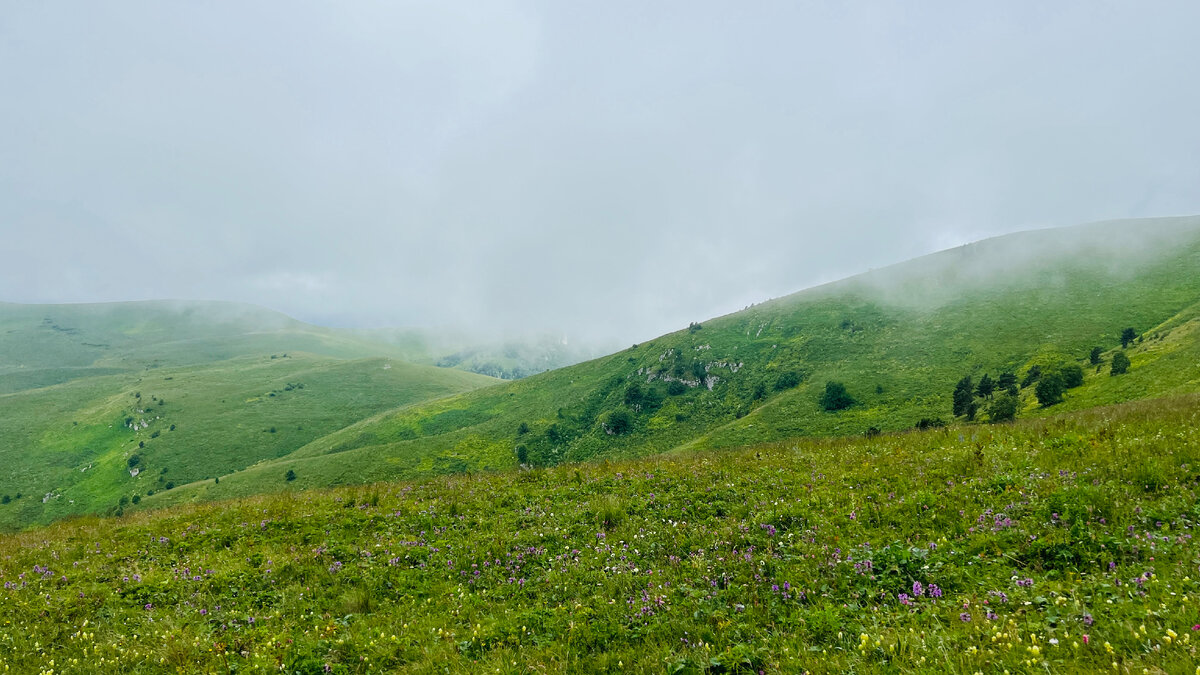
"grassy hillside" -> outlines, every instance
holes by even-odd
[[[249,306],[209,303],[132,303],[112,305],[40,306],[0,305],[0,524],[5,530],[80,513],[104,512],[131,506],[133,500],[183,484],[244,469],[260,461],[282,457],[315,439],[384,410],[492,384],[496,380],[468,373],[408,364],[387,358],[388,347],[311,326]]]
[[[45,305],[0,304],[0,394],[64,382],[78,377],[211,362],[243,356],[301,351],[339,358],[359,358],[377,356],[400,357],[397,350],[387,344],[299,322],[284,315],[259,307],[237,303],[181,301],[149,301],[141,302]]]
[[[636,456],[682,449],[737,446],[799,435],[850,435],[910,428],[921,419],[951,420],[951,393],[960,377],[1011,372],[1021,377],[1034,365],[1050,371],[1069,364],[1085,367],[1084,386],[1068,391],[1065,402],[1041,410],[1030,386],[1020,391],[1020,417],[1150,396],[1200,390],[1200,342],[1196,341],[1200,301],[1200,217],[1105,223],[1012,235],[961,247],[789,296],[699,324],[603,358],[511,383],[378,415],[317,440],[279,460],[150,500],[156,504],[248,494],[277,486],[288,469],[302,486],[319,486],[515,466],[521,446],[530,465]],[[1105,369],[1128,326],[1143,336],[1127,350],[1134,364],[1128,373],[1112,378]],[[839,412],[825,411],[819,402],[828,381],[841,381],[857,403]],[[1094,346],[1103,350],[1100,373],[1088,361]]]
[[[800,439],[737,450],[437,479],[422,483],[299,492],[104,519],[81,519],[1,539],[0,663],[16,672],[110,673],[205,672],[437,672],[1192,673],[1197,668],[1196,630],[1200,623],[1199,551],[1191,533],[1200,523],[1200,400],[1195,395],[1133,403],[1010,424],[842,439]]]

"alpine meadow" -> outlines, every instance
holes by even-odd
[[[1200,86],[1200,3],[992,2],[475,1],[167,3],[5,2],[0,21],[0,675],[602,675],[1200,675]]]
[[[1015,234],[952,249],[712,318],[602,358],[510,382],[390,358],[391,346],[240,305],[179,303],[54,306],[4,305],[3,524],[19,532],[5,537],[3,660],[18,671],[121,672],[195,671],[384,672],[401,669],[728,672],[772,670],[970,672],[1000,667],[1010,671],[1193,670],[1192,628],[1200,623],[1200,586],[1190,528],[1200,516],[1194,465],[1200,455],[1200,218],[1113,222]],[[49,605],[65,619],[44,622]]]

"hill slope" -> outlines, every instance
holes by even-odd
[[[1020,393],[1021,416],[1200,388],[1197,322],[1200,299],[1200,217],[1104,223],[1011,235],[964,246],[762,304],[664,336],[613,355],[515,382],[378,415],[315,441],[284,458],[150,500],[154,504],[246,494],[278,488],[286,470],[293,471],[300,485],[316,486],[514,466],[519,448],[532,464],[642,455],[684,448],[736,446],[798,435],[842,435],[909,428],[923,418],[950,419],[951,390],[963,375],[1025,373],[1032,366],[1086,365],[1085,386],[1068,392],[1066,402],[1040,411],[1030,386]],[[1092,347],[1101,346],[1105,363],[1119,348],[1119,333],[1130,326],[1147,337],[1131,346],[1132,370],[1117,378],[1096,370],[1087,360]],[[834,413],[818,404],[828,380],[843,382],[857,404]]]
[[[153,303],[55,306],[0,305],[0,501],[0,527],[11,528],[72,515],[122,508],[125,502],[182,484],[243,469],[261,460],[282,457],[317,438],[384,410],[493,384],[497,380],[469,373],[408,364],[388,358],[390,347],[302,323],[259,308],[225,303]]]
[[[293,493],[105,519],[85,519],[1,538],[0,660],[14,672],[125,673],[192,672],[516,672],[1193,673],[1197,663],[1192,627],[1200,623],[1200,581],[1196,580],[1200,435],[1200,400],[1194,396],[1129,404],[966,431],[941,430],[852,439],[799,439],[748,449],[533,471],[446,477],[428,482]]]

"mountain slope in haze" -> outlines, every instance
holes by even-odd
[[[497,380],[467,372],[410,364],[391,358],[390,346],[302,323],[262,308],[226,303],[147,302],[100,305],[0,305],[0,500],[0,528],[14,528],[75,514],[118,511],[142,497],[183,484],[244,469],[260,461],[284,456],[315,439],[382,411],[494,384]]]
[[[0,393],[60,383],[79,377],[161,367],[205,363],[243,356],[301,351],[343,359],[379,356],[403,358],[397,349],[384,343],[330,329],[309,325],[265,308],[240,303],[187,301],[143,301],[116,303],[36,305],[0,303]]]
[[[515,466],[520,456],[533,466],[599,458],[643,455],[679,449],[744,445],[800,435],[848,435],[910,428],[922,419],[951,419],[951,392],[960,377],[1009,372],[1024,376],[1031,367],[1086,366],[1083,386],[1068,392],[1064,403],[1041,410],[1030,387],[1021,390],[1019,416],[1047,414],[1076,407],[1200,389],[1200,217],[1111,222],[1015,234],[960,247],[781,298],[675,332],[606,357],[510,383],[381,414],[314,441],[287,457],[152,499],[155,504],[277,490],[286,471],[293,471],[298,485],[316,486]],[[1127,351],[1134,364],[1129,373],[1115,377],[1089,364],[1088,353],[1098,345],[1105,365],[1120,347],[1119,334],[1131,326],[1144,336]],[[827,412],[819,403],[828,381],[842,382],[856,403],[843,411]]]
[[[411,329],[380,329],[355,332],[374,341],[383,342],[400,351],[399,357],[408,362],[460,369],[503,379],[513,380],[571,365],[602,355],[620,345],[599,348],[594,344],[576,344],[561,336],[557,337],[547,335],[516,337],[501,340],[491,339],[463,331],[438,331]]]

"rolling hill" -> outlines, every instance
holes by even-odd
[[[146,302],[97,305],[0,305],[0,502],[0,527],[13,528],[76,514],[115,511],[157,491],[246,468],[261,460],[279,458],[320,437],[382,411],[491,384],[498,380],[466,372],[410,364],[392,359],[390,346],[312,326],[257,307],[227,303]]]
[[[952,249],[764,303],[654,339],[609,356],[513,382],[382,413],[315,440],[289,454],[239,472],[156,495],[144,503],[154,505],[237,496],[283,488],[287,471],[297,486],[311,487],[515,467],[522,456],[530,466],[759,443],[797,436],[840,436],[892,431],[951,421],[951,394],[960,377],[1009,372],[1028,382],[1019,392],[1017,417],[1036,416],[1126,400],[1200,390],[1200,217],[1102,222],[1098,224],[1008,235]],[[1084,374],[1082,385],[1067,391],[1064,402],[1041,408],[1035,396],[1034,366],[1049,373],[1077,365]],[[819,404],[828,382],[842,383],[855,403],[831,412]],[[1112,377],[1107,369],[1118,350],[1133,361],[1128,373]],[[1122,350],[1119,334],[1132,326],[1141,337]],[[1098,365],[1089,359],[1093,347],[1100,347]]]

